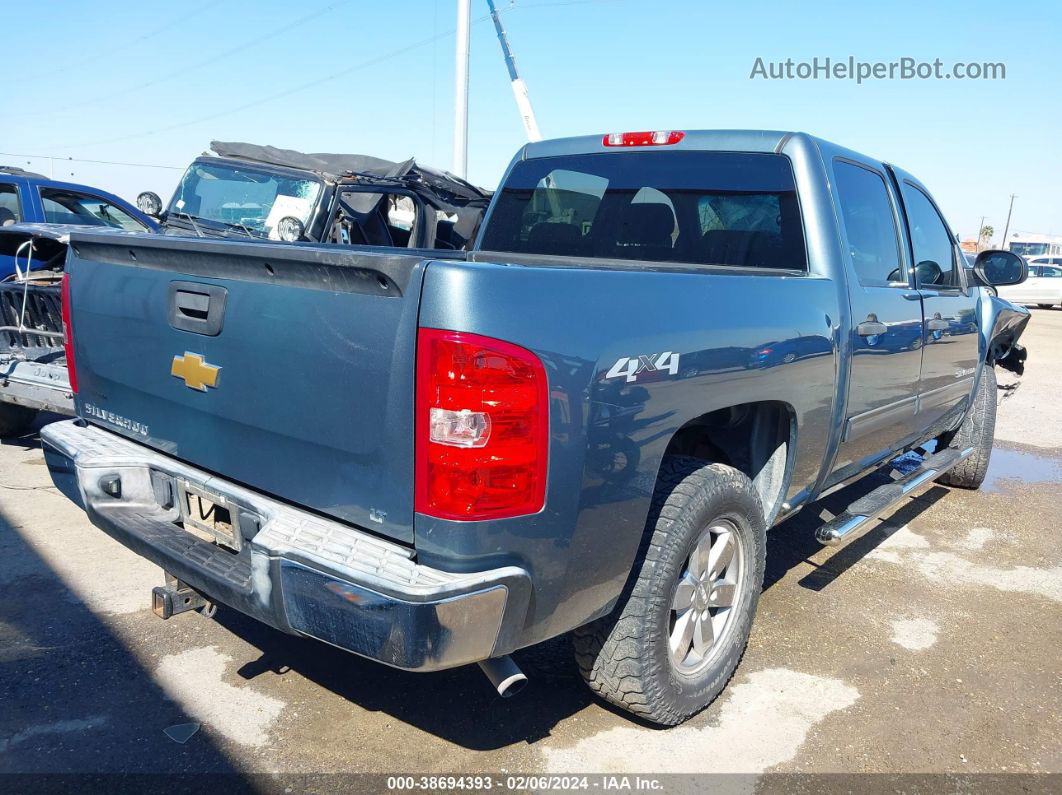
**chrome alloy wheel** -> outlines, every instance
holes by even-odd
[[[729,520],[718,520],[702,531],[689,556],[675,588],[670,610],[669,647],[672,662],[677,670],[684,674],[693,674],[706,667],[716,651],[722,647],[735,621],[733,615],[745,573],[745,553],[740,536]]]

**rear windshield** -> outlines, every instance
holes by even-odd
[[[531,159],[517,164],[511,172],[485,228],[480,249],[551,255],[803,270],[806,266],[804,239],[791,165],[785,156],[769,154],[687,151],[624,152]]]

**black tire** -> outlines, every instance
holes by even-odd
[[[968,458],[938,478],[938,482],[950,486],[968,489],[978,489],[986,476],[993,445],[997,403],[997,384],[994,368],[986,364],[982,369],[982,373],[971,409],[958,429],[938,436],[938,446],[942,448],[947,446],[963,449],[973,447],[974,451]]]
[[[1047,304],[1041,303],[1036,305],[1038,306],[1036,307],[1043,309],[1051,309],[1053,305],[1051,304]]]
[[[649,721],[663,725],[677,725],[710,704],[726,686],[744,653],[762,586],[765,557],[766,529],[761,500],[748,477],[730,466],[679,456],[666,458],[662,464],[643,542],[626,587],[612,613],[574,631],[575,654],[581,673],[592,690],[602,698]],[[723,633],[707,655],[702,669],[689,674],[678,669],[669,650],[673,598],[690,554],[705,530],[718,521],[727,522],[741,551],[743,571]]]
[[[9,403],[0,403],[0,438],[15,438],[23,435],[30,429],[38,414],[36,410]]]

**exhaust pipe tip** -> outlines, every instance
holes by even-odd
[[[484,660],[478,663],[481,669],[494,687],[499,696],[506,698],[512,697],[521,691],[526,686],[528,679],[515,663],[510,656],[506,656]]]

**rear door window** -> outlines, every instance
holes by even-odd
[[[509,176],[487,222],[480,248],[487,250],[597,258],[798,270],[806,270],[804,235],[791,167],[787,157],[773,154],[682,151],[624,152],[531,159],[517,163]]]
[[[837,159],[834,163],[835,180],[847,243],[855,271],[862,286],[906,285],[901,265],[898,230],[892,203],[883,176],[875,170]]]
[[[0,183],[0,226],[5,226],[17,223],[22,220],[22,215],[17,186],[9,183]]]

